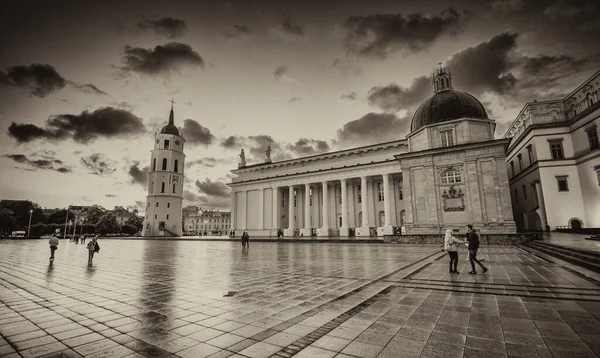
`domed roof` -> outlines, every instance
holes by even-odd
[[[162,134],[168,134],[175,135],[179,136],[179,132],[178,128],[174,125],[174,115],[173,108],[172,106],[170,113],[169,120],[168,124],[163,127],[160,132]]]
[[[427,125],[440,123],[461,118],[466,118],[489,119],[485,109],[481,102],[468,93],[457,91],[453,89],[446,89],[436,93],[428,99],[418,108],[413,117],[411,127],[411,131],[413,132]]]

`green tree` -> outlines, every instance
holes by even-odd
[[[102,235],[104,235],[118,232],[118,226],[117,222],[116,217],[113,213],[106,213],[100,217],[96,225],[96,231]]]
[[[139,231],[141,231],[143,227],[144,218],[140,216],[135,215],[131,215],[133,216],[130,216],[126,223],[127,224],[135,227],[136,228],[136,232]]]
[[[14,216],[12,211],[7,209],[1,208],[0,209],[0,233],[10,234],[12,231],[18,228],[18,225],[15,217]]]

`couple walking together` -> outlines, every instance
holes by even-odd
[[[477,251],[480,243],[479,236],[473,229],[472,225],[467,225],[467,231],[466,240],[464,241],[459,240],[452,235],[452,230],[448,229],[445,233],[444,249],[448,252],[450,259],[450,273],[458,273],[457,269],[458,259],[458,248],[460,244],[468,244],[469,258],[472,270],[468,274],[477,274],[475,264],[476,262],[483,270],[483,274],[489,270],[477,259]]]

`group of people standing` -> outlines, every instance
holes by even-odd
[[[242,244],[243,248],[249,248],[249,241],[250,237],[248,233],[245,231],[244,231],[241,237]]]
[[[88,251],[88,264],[91,265],[92,263],[93,257],[95,253],[99,252],[100,247],[97,241],[99,235],[95,235],[91,240],[86,246],[86,248]],[[58,248],[59,242],[57,235],[52,235],[49,241],[50,249],[50,258],[49,260],[51,264],[55,258],[55,252]],[[82,245],[85,241],[85,239],[82,239]]]
[[[452,230],[448,229],[445,233],[444,246],[444,250],[447,251],[450,259],[449,270],[450,273],[460,273],[457,271],[458,257],[458,246],[465,243],[468,247],[469,259],[472,269],[468,274],[477,274],[475,263],[477,263],[482,269],[484,274],[489,270],[477,258],[477,252],[479,248],[480,240],[479,236],[473,229],[472,225],[467,225],[467,231],[466,240],[460,240],[452,235]]]

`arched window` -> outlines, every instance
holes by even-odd
[[[153,193],[154,191],[154,183],[152,180],[150,187],[150,192]]]
[[[442,184],[462,183],[462,176],[460,172],[453,170],[449,170],[441,174],[441,180]]]
[[[174,163],[174,172],[178,173],[176,172],[178,172],[178,160],[175,160]]]
[[[165,158],[163,158],[162,163],[162,170],[167,170],[167,159]]]
[[[177,192],[176,191],[176,183],[173,183],[173,193]]]
[[[165,189],[165,182],[161,182],[161,193],[164,193]]]
[[[153,164],[152,171],[155,171],[156,169],[156,158],[153,159]]]

